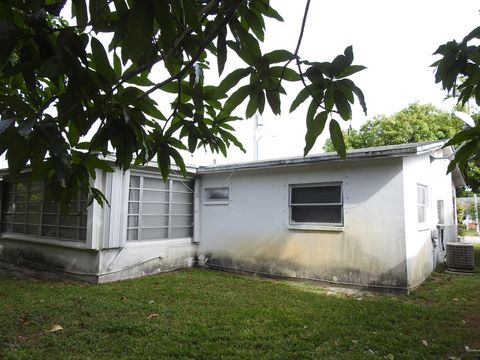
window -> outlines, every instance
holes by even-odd
[[[304,223],[308,224],[327,225],[343,225],[343,213],[342,188],[341,184],[330,184],[294,185],[290,185],[290,199],[289,203],[290,211],[290,224],[300,224]]]
[[[417,197],[418,219],[418,223],[424,223],[426,222],[427,212],[427,187],[423,185],[417,184]]]
[[[1,224],[2,232],[57,239],[62,240],[81,242],[86,242],[87,212],[87,198],[85,193],[78,193],[71,203],[69,212],[65,214],[61,213],[59,204],[52,201],[46,201],[44,198],[44,189],[45,185],[43,181],[19,181],[6,183],[2,211],[2,219]]]
[[[443,224],[445,223],[444,206],[444,201],[442,200],[437,200],[437,214],[438,222],[439,224]]]
[[[213,188],[204,188],[205,203],[210,204],[228,204],[229,202],[229,188],[227,187],[217,187]]]
[[[143,241],[176,238],[191,237],[193,229],[193,182],[188,182],[177,180],[170,180],[165,183],[161,178],[151,177],[136,175],[130,176],[127,228],[127,241]]]

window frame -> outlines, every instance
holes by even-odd
[[[203,194],[204,202],[202,202],[206,205],[226,205],[230,204],[230,192],[231,190],[229,186],[213,186],[209,187],[204,187],[203,190]],[[226,188],[228,195],[226,199],[217,199],[219,200],[213,199],[209,199],[207,195],[208,191],[214,190],[218,190],[217,189],[225,190]]]
[[[2,179],[2,194],[1,198],[2,202],[0,217],[0,237],[4,238],[28,241],[69,247],[82,248],[91,248],[91,238],[89,229],[92,213],[92,206],[87,206],[82,211],[82,215],[77,215],[72,212],[63,215],[60,210],[52,212],[45,209],[46,204],[52,202],[45,199],[45,180],[38,180],[40,186],[39,187],[40,200],[38,201],[39,206],[39,210],[29,213],[30,205],[37,202],[30,199],[30,196],[33,192],[31,188],[34,181],[22,178],[15,181],[9,181],[8,177]],[[25,215],[25,221],[17,222],[14,219],[15,212],[8,211],[8,207],[7,203],[10,203],[8,194],[13,194],[13,204],[17,203],[16,199],[18,191],[17,186],[18,183],[27,183],[26,190],[22,191],[26,196],[25,200],[20,203],[25,203],[25,210],[19,214]],[[75,225],[65,225],[59,223],[63,216],[76,216]],[[75,229],[75,239],[60,236],[60,229]],[[11,226],[18,225],[23,226],[23,232],[16,232],[12,230],[5,229],[4,226],[9,223]],[[44,227],[55,227],[55,236],[42,235]],[[56,217],[56,224],[45,224],[43,215]],[[83,199],[78,193],[73,201],[77,202],[79,207],[83,203],[87,204],[87,199]],[[29,215],[39,215],[38,224],[29,223],[28,220]],[[28,226],[38,227],[36,233],[27,233]],[[7,222],[2,219],[7,215],[12,216],[12,221]],[[84,238],[80,239],[80,232],[84,230]],[[84,216],[83,221],[80,216]]]
[[[344,226],[344,202],[343,183],[339,181],[337,182],[306,183],[304,184],[300,183],[296,184],[289,184],[288,189],[288,203],[289,215],[288,224],[291,229],[302,229],[309,230],[309,229],[316,230],[316,229],[323,230],[321,229],[336,231],[342,231]],[[340,212],[341,218],[340,222],[297,222],[292,219],[292,206],[341,206]],[[338,186],[340,189],[340,202],[332,203],[303,203],[292,204],[292,197],[294,189],[301,188],[311,188],[330,187],[332,186]]]
[[[429,199],[428,190],[428,186],[423,184],[417,183],[417,188],[416,186],[417,192],[417,197],[416,201],[417,207],[417,223],[420,227],[424,228],[428,223],[428,205]],[[418,194],[418,190],[421,189],[424,191],[425,204],[421,203]],[[423,221],[420,221],[420,211],[418,211],[422,208],[423,210]]]
[[[143,171],[131,171],[126,182],[127,192],[125,229],[124,229],[125,243],[132,245],[138,243],[165,241],[181,239],[192,239],[194,230],[195,200],[194,184],[195,179],[191,178],[185,179],[184,181],[179,178],[172,177],[167,180],[165,189],[144,188],[144,178],[156,179],[163,182],[163,178],[158,175]],[[168,209],[167,213],[157,214],[143,213],[142,205],[146,203],[167,205]],[[149,226],[142,226],[142,216],[151,216],[166,217],[167,225]],[[167,201],[144,201],[143,199],[145,190],[166,193],[167,197]],[[166,237],[160,237],[152,239],[142,239],[142,229],[161,229],[166,232]],[[182,202],[172,201],[173,193],[192,194],[192,198],[190,202]],[[192,207],[191,214],[179,213],[173,213],[173,205],[189,205]],[[191,217],[191,225],[173,225],[173,218],[177,216],[180,217]],[[187,228],[191,229],[191,236],[171,237],[174,229],[184,229]],[[173,185],[174,181],[182,184],[189,190],[183,191],[175,190]],[[139,190],[138,200],[130,200],[130,190]],[[138,213],[130,213],[129,206],[130,203],[138,203]],[[137,226],[129,226],[129,216],[138,216]],[[139,177],[139,187],[131,187],[130,182],[132,177]],[[135,240],[129,239],[128,234],[128,230],[137,230],[137,235]],[[187,187],[186,183],[191,184],[191,188]]]

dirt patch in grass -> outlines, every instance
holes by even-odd
[[[43,281],[51,281],[70,282],[74,282],[66,279],[64,274],[51,272],[47,271],[44,269],[35,269],[16,265],[0,261],[0,277],[7,278],[11,278],[20,280]]]

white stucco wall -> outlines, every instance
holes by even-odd
[[[203,191],[200,200],[200,243],[198,252],[201,260],[205,258],[207,265],[295,277],[369,286],[406,288],[405,238],[402,184],[402,158],[384,159],[325,163],[278,168],[204,174],[200,176],[201,188],[230,186],[230,201],[228,205],[208,205],[204,203]],[[344,201],[344,226],[336,231],[328,230],[300,230],[289,228],[288,184],[319,183],[323,182],[342,182]]]
[[[431,155],[437,160],[431,161],[430,155],[406,157],[403,161],[403,191],[405,195],[405,221],[408,282],[410,287],[415,287],[423,281],[439,262],[443,261],[444,255],[440,241],[432,242],[432,230],[437,228],[438,223],[437,208],[437,200],[443,200],[445,221],[444,242],[456,241],[457,236],[455,222],[454,189],[452,185],[451,174],[446,174],[449,159],[441,159],[444,153],[440,150]],[[418,224],[417,193],[417,183],[428,187],[427,205],[427,220],[425,224]]]

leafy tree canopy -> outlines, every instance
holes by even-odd
[[[343,133],[345,144],[347,149],[356,149],[377,146],[391,145],[424,141],[431,141],[443,139],[450,139],[463,128],[464,123],[452,114],[441,110],[430,104],[421,104],[415,103],[410,105],[391,116],[382,115],[374,117],[373,120],[369,120],[362,125],[359,130],[352,129]],[[329,138],[324,147],[325,151],[334,151],[334,146]]]
[[[448,92],[451,96],[458,98],[459,105],[469,107],[471,101],[480,107],[480,26],[472,31],[459,42],[453,40],[442,45],[436,50],[435,54],[442,57],[431,66],[435,68],[435,81],[441,84],[442,88]],[[455,158],[450,164],[449,169],[452,170],[457,164],[461,169],[466,170],[474,162],[478,167],[480,164],[480,123],[477,121],[475,126],[466,128],[454,136],[447,144],[457,146]]]
[[[299,50],[310,1],[306,1],[304,17],[297,46],[294,52],[282,49],[263,54],[260,44],[264,39],[266,17],[282,21],[281,15],[271,7],[268,0],[75,0],[3,0],[0,4],[0,154],[6,153],[11,175],[16,177],[29,162],[35,177],[48,178],[54,198],[66,203],[78,188],[89,190],[90,197],[102,202],[102,194],[90,185],[89,177],[95,177],[95,169],[112,170],[103,157],[113,151],[116,166],[127,169],[132,165],[143,165],[156,157],[162,176],[167,179],[172,160],[185,173],[185,168],[180,150],[194,151],[201,146],[225,154],[231,144],[243,148],[235,137],[231,122],[242,116],[247,118],[268,108],[275,114],[279,114],[287,82],[299,82],[304,86],[291,105],[290,112],[306,101],[308,106],[305,154],[310,150],[319,134],[327,127],[341,157],[345,157],[345,148],[338,120],[349,120],[352,115],[351,106],[356,98],[366,112],[364,97],[360,89],[347,77],[365,68],[354,64],[352,46],[329,62],[310,61],[300,57]],[[227,59],[237,56],[243,65],[224,75]],[[211,65],[215,67],[221,80],[217,83],[209,82],[206,76]],[[68,5],[73,13],[72,23],[66,22],[60,13]],[[237,110],[241,104],[246,104],[246,113],[240,114]],[[161,80],[153,79],[152,74],[166,74]],[[163,110],[164,101],[168,103],[167,111]],[[158,103],[154,99],[168,99]],[[107,44],[99,39],[110,39]]]
[[[351,129],[343,133],[346,149],[357,149],[376,146],[380,146],[429,141],[451,139],[455,137],[457,133],[464,131],[465,125],[461,120],[451,113],[443,111],[430,104],[422,104],[414,103],[391,116],[380,115],[375,117],[362,125],[359,130]],[[458,189],[459,196],[472,191],[478,193],[480,190],[480,167],[473,162],[469,162],[461,170],[464,172],[467,188]],[[328,139],[324,147],[324,151],[334,151],[333,143]],[[477,123],[479,116],[475,114],[472,116]]]

